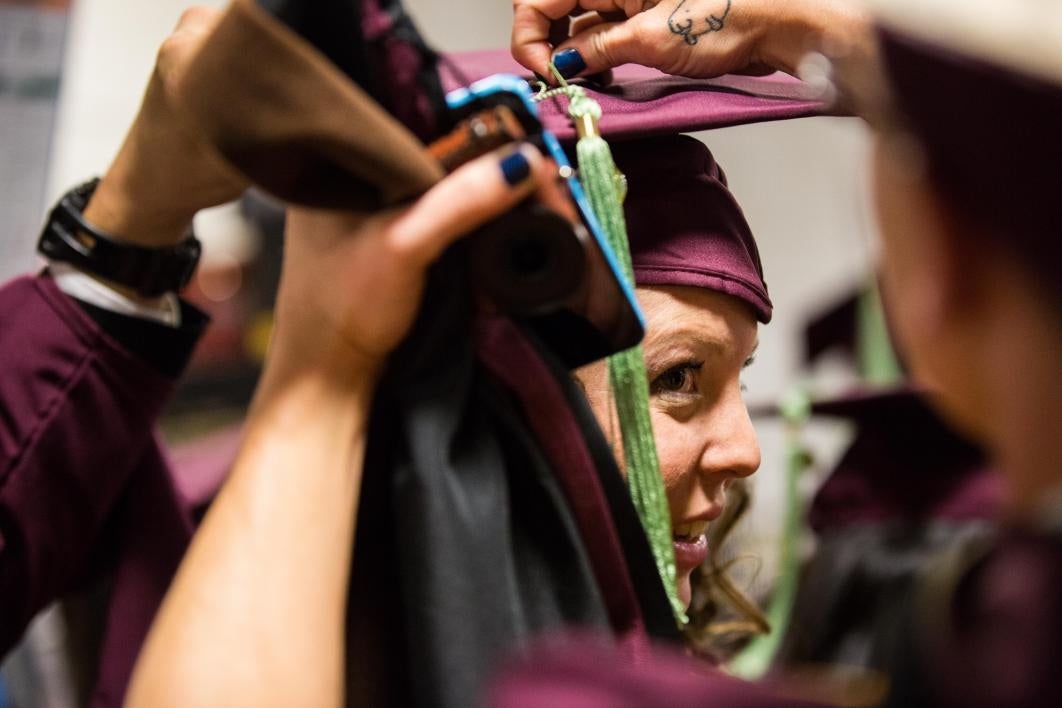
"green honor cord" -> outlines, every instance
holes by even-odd
[[[681,627],[688,621],[683,604],[677,595],[675,558],[672,542],[672,526],[648,408],[649,387],[642,349],[640,345],[610,356],[607,361],[610,385],[615,404],[622,438],[627,482],[633,503],[647,536],[657,569],[677,622]],[[581,87],[567,84],[558,76],[562,88],[539,94],[539,99],[563,93],[569,100],[569,115],[574,121],[580,136],[576,146],[579,176],[592,208],[618,261],[622,276],[633,288],[633,273],[630,250],[622,204],[626,190],[625,180],[616,167],[607,144],[596,128],[601,112],[599,104],[587,96]]]
[[[903,380],[903,371],[896,357],[892,344],[879,291],[872,280],[869,285],[859,293],[857,304],[857,352],[859,372],[864,382],[876,386],[895,386]]]
[[[803,428],[811,412],[811,401],[809,396],[801,390],[794,390],[784,398],[780,406],[782,415],[786,422],[787,448],[787,467],[785,501],[785,515],[781,539],[779,574],[766,614],[769,627],[769,633],[754,637],[729,663],[728,668],[735,675],[750,680],[762,678],[768,671],[780,646],[792,613],[798,588],[800,571],[799,544],[804,526],[805,506],[799,487],[800,479],[809,466],[810,456],[802,440]]]
[[[798,485],[800,478],[809,465],[810,456],[802,441],[801,432],[811,412],[811,401],[806,393],[796,389],[784,398],[780,408],[787,425],[787,470],[785,519],[781,541],[779,576],[766,614],[771,632],[753,639],[728,665],[731,672],[743,678],[753,680],[761,678],[770,669],[791,618],[799,583],[800,566],[797,546],[805,531],[805,504]],[[872,284],[858,295],[857,350],[860,375],[865,382],[879,386],[896,385],[902,378],[902,371],[891,345],[887,325],[876,285]]]

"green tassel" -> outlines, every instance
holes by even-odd
[[[627,481],[632,500],[648,538],[657,568],[677,622],[682,625],[688,621],[676,588],[676,569],[672,539],[672,527],[665,489],[660,472],[648,405],[649,390],[642,349],[637,346],[609,357],[608,362],[609,381],[619,420],[626,465]],[[616,167],[607,143],[597,132],[596,126],[601,114],[600,106],[580,88],[562,83],[562,89],[548,94],[562,93],[570,99],[569,112],[581,136],[576,145],[579,175],[591,206],[617,259],[624,278],[633,286],[633,271],[622,203],[626,192],[626,181]]]
[[[799,582],[799,543],[802,536],[805,512],[803,499],[799,489],[799,479],[810,464],[810,455],[802,441],[803,427],[811,412],[811,398],[802,391],[794,391],[784,398],[780,407],[787,424],[787,464],[785,516],[781,540],[779,577],[766,614],[770,629],[767,634],[755,637],[727,666],[733,674],[749,680],[755,680],[763,677],[771,666],[791,617]]]

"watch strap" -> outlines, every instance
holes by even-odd
[[[71,190],[63,196],[52,210],[38,242],[38,252],[50,260],[68,263],[84,271],[132,289],[147,298],[182,289],[193,275],[201,253],[201,243],[192,234],[173,246],[153,248],[128,243],[95,227],[84,218],[83,211],[99,183],[98,177]]]

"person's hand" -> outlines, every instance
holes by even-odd
[[[389,353],[405,337],[419,309],[428,268],[453,241],[532,195],[552,207],[561,192],[556,166],[527,144],[480,157],[456,170],[409,207],[373,214],[303,209],[290,209],[273,337],[247,420],[241,449],[229,475],[184,558],[141,651],[125,702],[125,706],[336,706],[345,704],[345,617],[372,400],[378,373]]]
[[[511,47],[514,58],[527,68],[549,78],[548,64],[552,58],[564,78],[598,73],[628,62],[654,67],[669,74],[702,78],[728,73],[761,72],[765,67],[794,73],[803,54],[825,41],[861,35],[866,20],[842,0],[793,0],[787,3],[770,0],[515,0]]]
[[[139,111],[118,153],[85,210],[86,219],[98,227],[125,240],[142,246],[157,247],[174,244],[182,238],[194,214],[201,209],[224,203],[238,197],[247,186],[243,179],[232,171],[212,149],[187,128],[182,120],[177,88],[185,71],[220,18],[222,13],[211,8],[193,7],[185,11],[173,32],[162,44]]]
[[[412,325],[421,299],[427,270],[449,244],[538,191],[548,203],[557,188],[555,167],[529,144],[480,157],[458,169],[409,207],[366,216],[334,211],[291,208],[288,213],[283,275],[277,301],[276,328],[269,358],[286,375],[330,376],[333,372],[351,380],[373,379],[389,353],[400,343]]]

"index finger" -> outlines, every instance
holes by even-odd
[[[544,77],[549,76],[548,66],[551,58],[552,48],[550,37],[553,22],[566,16],[578,6],[578,0],[514,0],[511,40],[511,51],[515,60],[528,69]]]
[[[547,78],[550,74],[548,68],[552,55],[553,45],[550,41],[552,24],[568,16],[586,11],[606,11],[622,9],[623,0],[514,0],[513,6],[514,12],[511,39],[511,51],[515,60],[528,69]]]

